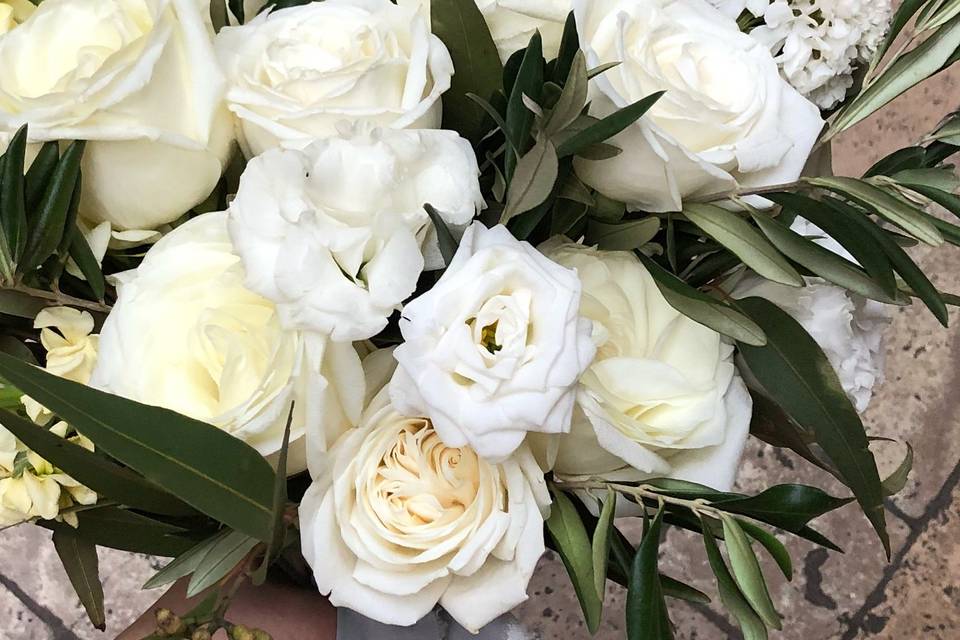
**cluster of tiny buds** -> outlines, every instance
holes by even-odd
[[[161,608],[157,610],[155,615],[157,628],[157,635],[162,637],[181,638],[187,638],[191,640],[212,640],[212,634],[207,625],[201,625],[191,631],[182,619],[170,610]],[[229,640],[273,640],[272,636],[264,630],[255,628],[251,629],[243,625],[234,625],[229,628]]]

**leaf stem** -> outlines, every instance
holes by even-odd
[[[654,487],[647,485],[634,486],[595,480],[574,482],[555,481],[558,487],[565,489],[580,489],[588,491],[599,490],[613,490],[619,493],[632,496],[641,499],[645,498],[676,506],[686,508],[698,515],[703,514],[717,519],[721,518],[723,512],[710,504],[706,499],[689,500],[662,494]]]
[[[771,193],[812,188],[801,179],[795,181],[760,187],[742,189],[734,191],[717,192],[690,199],[691,202],[708,203],[735,197],[743,197],[753,195],[761,195],[767,193]]]
[[[68,295],[61,292],[51,292],[19,284],[15,285],[7,285],[0,288],[25,294],[31,297],[51,301],[63,306],[72,306],[103,314],[107,314],[111,311],[112,307],[104,303],[96,302],[83,299]]]

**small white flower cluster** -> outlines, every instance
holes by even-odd
[[[839,103],[853,84],[853,73],[858,62],[869,60],[876,52],[890,24],[892,9],[891,0],[709,0],[721,10],[734,18],[746,10],[765,23],[751,31],[751,35],[769,46],[774,54],[785,78],[806,97],[822,108],[829,109]]]

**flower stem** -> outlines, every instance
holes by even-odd
[[[70,306],[80,308],[99,313],[106,314],[110,312],[112,307],[104,303],[91,301],[76,297],[60,292],[52,292],[34,288],[19,284],[17,285],[7,285],[0,288],[24,294],[34,298],[51,301],[63,306]]]

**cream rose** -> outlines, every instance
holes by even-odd
[[[91,386],[147,404],[165,407],[214,425],[250,444],[267,457],[279,451],[291,401],[295,402],[288,469],[292,473],[305,469],[306,446],[321,452],[358,419],[364,394],[364,383],[358,355],[351,344],[335,344],[319,333],[284,331],[273,303],[246,288],[244,269],[230,242],[225,212],[204,214],[177,228],[150,249],[139,268],[118,275],[118,299],[101,330],[99,360],[91,378]]]
[[[571,10],[571,0],[475,0],[484,17],[501,57],[504,62],[516,51],[526,48],[535,32],[539,31],[543,39],[543,48],[545,59],[550,60],[556,57],[558,53],[566,19]]]
[[[559,433],[569,430],[577,380],[595,355],[588,322],[579,318],[581,289],[577,274],[550,261],[527,243],[518,241],[502,225],[489,230],[477,222],[468,229],[448,269],[432,289],[406,305],[399,325],[405,341],[394,351],[399,366],[390,386],[393,402],[402,413],[428,416],[448,446],[470,446],[487,460],[505,459],[520,445],[528,432]]]
[[[318,588],[334,606],[347,607],[382,623],[407,626],[416,623],[439,603],[461,625],[474,632],[526,599],[526,588],[544,548],[543,523],[550,502],[542,471],[525,445],[500,464],[488,463],[469,447],[448,447],[428,419],[398,414],[383,391],[365,412],[360,428],[349,431],[334,448],[328,468],[311,486],[299,507],[303,554],[313,569]]]
[[[598,356],[580,380],[578,407],[570,434],[559,436],[554,472],[566,476],[600,476],[619,479],[674,477],[729,491],[734,481],[748,433],[752,402],[733,365],[733,349],[719,334],[680,314],[666,302],[651,276],[632,253],[608,252],[554,239],[542,248],[557,263],[577,271],[583,284],[582,313],[593,322]]]
[[[229,115],[223,106],[224,81],[213,52],[208,0],[45,0],[27,19],[0,38],[0,146],[5,146],[14,132],[24,123],[29,123],[29,142],[77,139],[88,140],[84,157],[82,215],[95,222],[110,221],[116,229],[150,229],[175,219],[208,196],[219,179],[230,148],[231,136]]]
[[[449,130],[383,130],[349,132],[319,141],[302,151],[273,149],[252,160],[242,176],[239,191],[230,208],[230,233],[245,265],[249,288],[276,302],[283,324],[289,328],[321,331],[337,341],[364,340],[383,330],[391,313],[414,291],[423,267],[442,267],[436,234],[423,205],[434,204],[448,225],[462,230],[482,206],[476,159],[468,142]]]
[[[249,157],[278,146],[301,148],[314,140],[335,134],[338,121],[363,122],[395,128],[438,128],[441,121],[441,94],[449,88],[453,71],[452,59],[442,42],[430,33],[426,17],[418,6],[396,5],[387,0],[328,0],[260,14],[242,26],[225,28],[217,35],[216,47],[228,77],[227,103],[237,118],[241,140]]]
[[[612,62],[622,63],[591,82],[591,116],[602,117],[658,91],[667,91],[643,118],[611,140],[624,151],[614,158],[600,161],[577,159],[576,170],[584,182],[606,195],[643,210],[660,211],[680,210],[684,198],[728,192],[741,187],[756,187],[793,181],[798,178],[823,124],[818,109],[782,79],[769,50],[739,30],[736,23],[702,0],[573,0],[581,42],[591,66]]]

